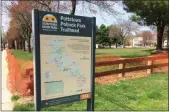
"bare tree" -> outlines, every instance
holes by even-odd
[[[142,34],[143,40],[143,44],[144,46],[152,44],[153,36],[152,32],[150,31],[143,31]]]
[[[55,0],[51,0],[43,1],[35,0],[37,1],[33,3],[39,6],[37,7],[38,9],[47,11],[52,12],[61,12],[59,11],[67,12],[68,10],[68,13],[71,9],[70,10],[71,5],[70,7],[70,2],[68,1]]]
[[[120,3],[117,1],[108,1],[100,0],[102,1],[87,0],[82,1],[76,0],[71,0],[71,6],[72,4],[71,8],[72,6],[71,13],[73,15],[75,15],[75,13],[77,5],[82,5],[83,8],[82,9],[82,11],[86,12],[89,11],[92,13],[97,13],[95,9],[96,8],[98,8],[100,12],[105,12],[111,15],[116,16],[118,14],[120,14],[120,12],[119,12],[114,9],[114,5],[117,3]],[[85,4],[88,4],[87,7],[83,7]]]
[[[60,5],[59,2],[61,1],[48,0],[50,1],[23,1],[11,2],[11,4],[7,6],[6,7],[9,13],[9,15],[12,21],[13,21],[19,26],[17,30],[16,29],[16,27],[15,27],[12,28],[14,32],[15,30],[17,31],[15,32],[19,31],[17,34],[17,38],[19,37],[21,39],[17,39],[19,43],[22,43],[23,46],[25,44],[24,41],[27,41],[28,45],[28,51],[31,52],[31,47],[30,42],[32,30],[31,12],[33,8],[35,8],[47,11],[53,11],[57,12],[59,9],[60,11],[59,7],[62,10],[65,9],[66,5],[65,8],[62,3]],[[12,32],[12,30],[9,31]],[[24,50],[26,49],[24,48],[23,48]],[[57,9],[56,7],[57,5]]]
[[[130,20],[122,20],[118,22],[118,26],[120,26],[120,34],[122,45],[123,49],[124,48],[124,44],[127,37],[131,37],[129,36],[132,35],[132,32],[137,32],[139,27],[139,25],[137,23],[133,22]]]
[[[115,25],[111,25],[109,29],[108,38],[109,36],[109,45],[111,48],[111,44],[115,44],[117,49],[117,45],[120,41],[120,27],[119,27]]]

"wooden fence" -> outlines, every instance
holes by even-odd
[[[96,62],[96,67],[107,66],[118,64],[119,68],[120,69],[115,70],[112,70],[103,72],[95,73],[95,77],[99,77],[106,76],[113,74],[120,74],[122,78],[123,77],[125,76],[125,73],[134,71],[143,70],[147,70],[148,75],[149,74],[153,72],[153,68],[164,67],[168,66],[168,61],[167,63],[153,64],[153,61],[157,60],[168,59],[168,55],[166,54],[160,54],[160,55],[145,57],[136,58],[128,59],[120,59],[112,61]],[[34,80],[33,75],[33,68],[28,68],[30,69],[26,69],[26,74],[29,75],[29,79],[28,88],[32,94],[33,95],[34,86],[33,85]],[[141,62],[142,62],[145,61],[147,62],[147,65],[145,66],[139,66],[135,67],[125,68],[126,63]]]
[[[143,57],[136,58],[126,59],[122,59],[111,61],[98,62],[96,63],[96,67],[107,66],[114,65],[118,64],[119,65],[119,69],[107,71],[96,73],[95,72],[95,77],[99,77],[106,76],[113,74],[120,74],[122,78],[123,77],[125,76],[125,73],[130,72],[142,70],[147,70],[147,74],[149,74],[153,72],[153,68],[164,67],[168,66],[168,60],[166,63],[154,64],[153,62],[156,60],[168,59],[168,55],[165,53],[163,54],[153,56]],[[143,66],[139,66],[135,67],[125,68],[125,65],[128,63],[142,62],[145,61],[147,62],[147,65]]]

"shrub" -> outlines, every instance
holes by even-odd
[[[13,95],[11,98],[11,100],[12,102],[17,101],[21,98],[20,97],[19,95]]]

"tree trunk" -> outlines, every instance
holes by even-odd
[[[71,0],[72,4],[72,8],[71,15],[75,15],[76,5],[76,0]]]
[[[1,52],[3,48],[2,36],[1,39]]]
[[[4,41],[3,46],[4,50],[5,49],[5,45],[6,43]]]
[[[20,42],[18,41],[20,40],[16,40],[17,44],[17,50],[21,49],[19,47]]]
[[[23,46],[23,50],[26,51],[25,46],[25,40],[23,38],[22,42]]]
[[[122,42],[121,40],[122,44],[122,48],[124,48],[125,40],[124,36],[123,38],[122,36]]]
[[[162,46],[163,34],[165,25],[163,21],[162,24],[157,25],[157,45],[156,49],[158,50],[162,50]]]
[[[31,38],[28,38],[28,52],[31,52],[31,48],[30,41]]]
[[[23,50],[23,42],[22,44],[23,39],[21,37],[20,44],[20,49]]]
[[[117,47],[117,43],[115,43],[116,49]]]
[[[111,44],[109,42],[109,48],[111,48]]]
[[[20,39],[19,44],[19,49],[22,50],[22,39]]]
[[[15,49],[15,41],[13,39],[11,44],[13,45],[11,45],[12,49]]]
[[[17,42],[18,41],[14,40],[15,48],[17,51]]]

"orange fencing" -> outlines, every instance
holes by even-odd
[[[5,50],[7,51],[7,55],[6,59],[8,63],[8,71],[9,69],[8,76],[8,81],[7,85],[9,90],[13,93],[17,93],[17,94],[25,96],[28,95],[32,94],[29,88],[30,80],[30,79],[31,78],[22,76],[19,70],[18,64],[16,59],[15,56],[14,56],[11,54],[9,49]]]

